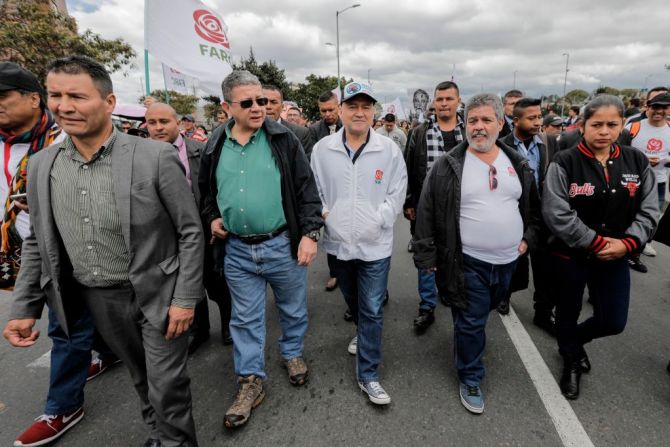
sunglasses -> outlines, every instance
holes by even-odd
[[[496,177],[497,173],[497,172],[496,168],[492,165],[490,165],[489,168],[489,185],[490,191],[497,189],[498,185],[498,181]]]
[[[251,108],[254,102],[259,106],[266,106],[268,103],[268,98],[264,97],[259,97],[261,98],[251,99],[247,99],[240,101],[230,101],[231,104],[238,103],[242,109],[246,109]]]

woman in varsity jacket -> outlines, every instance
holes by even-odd
[[[644,154],[628,146],[620,146],[616,142],[623,127],[624,105],[619,98],[609,95],[595,97],[585,108],[581,140],[576,146],[556,154],[546,174],[542,206],[543,219],[553,234],[549,242],[551,270],[562,274],[555,275],[551,290],[555,292],[557,339],[560,353],[565,360],[560,385],[562,393],[570,400],[578,397],[581,374],[590,370],[591,366],[583,346],[594,339],[621,333],[626,325],[630,293],[630,274],[627,260],[628,254],[637,253],[652,236],[658,222],[659,208],[654,175]],[[588,284],[593,305],[593,315],[578,325],[584,288]]]

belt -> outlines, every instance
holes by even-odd
[[[284,232],[287,228],[287,224],[277,229],[272,232],[268,233],[249,235],[233,235],[241,241],[246,244],[252,245],[253,244],[258,244],[270,240]]]

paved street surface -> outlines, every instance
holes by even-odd
[[[218,312],[211,312],[212,337],[189,361],[195,416],[200,446],[432,446],[455,445],[538,446],[585,445],[606,446],[666,446],[670,444],[670,374],[665,370],[670,356],[670,304],[669,247],[657,245],[658,258],[643,257],[650,271],[646,276],[632,271],[632,295],[628,327],[622,335],[600,340],[586,346],[594,369],[582,378],[582,394],[578,401],[568,402],[561,397],[556,384],[562,366],[554,340],[532,325],[532,298],[528,291],[513,295],[513,315],[502,318],[492,312],[488,327],[487,376],[483,385],[487,409],[481,417],[469,414],[459,403],[453,357],[453,328],[449,309],[439,304],[436,323],[421,337],[412,332],[412,320],[417,312],[416,271],[406,250],[410,226],[401,217],[396,226],[396,241],[389,287],[391,297],[385,316],[382,382],[393,400],[387,408],[374,407],[356,387],[353,357],[345,351],[355,326],[341,319],[345,306],[339,290],[329,293],[322,289],[328,274],[323,251],[309,274],[310,327],[306,341],[306,354],[311,370],[310,382],[301,389],[290,386],[277,353],[278,321],[271,297],[268,301],[267,367],[266,400],[253,414],[249,424],[235,431],[223,430],[221,420],[235,393],[231,348],[221,345]],[[59,441],[62,446],[141,446],[147,434],[139,416],[138,402],[125,368],[119,366],[86,386],[85,418]],[[45,314],[38,324],[43,335],[35,346],[24,350],[0,342],[0,446],[6,446],[42,412],[47,389],[49,341]],[[0,293],[0,319],[3,325],[8,316],[10,294]],[[584,314],[591,312],[586,303]]]

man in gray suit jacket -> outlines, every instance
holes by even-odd
[[[175,149],[169,145],[124,135],[113,127],[111,117],[116,102],[109,75],[102,65],[85,56],[72,56],[52,62],[47,76],[48,106],[58,123],[69,136],[64,142],[45,149],[31,159],[28,175],[28,201],[31,213],[31,231],[23,246],[23,262],[13,295],[13,304],[4,335],[14,346],[31,346],[40,334],[32,329],[47,301],[67,336],[77,338],[77,322],[85,306],[91,313],[98,329],[111,348],[128,368],[142,404],[142,417],[152,432],[144,446],[197,446],[191,407],[190,382],[186,370],[188,340],[187,331],[193,319],[193,308],[204,295],[202,277],[204,244],[199,216]]]
[[[177,113],[172,106],[162,103],[155,103],[148,108],[145,117],[150,138],[168,143],[174,146],[185,169],[187,178],[197,205],[199,206],[201,196],[198,184],[201,152],[206,148],[204,143],[188,138],[184,138],[179,131],[179,121]],[[205,259],[204,283],[208,298],[218,304],[221,319],[222,333],[222,340],[225,346],[232,344],[229,328],[231,309],[231,300],[230,293],[222,271],[222,266],[215,268],[211,244],[206,243]],[[193,354],[210,336],[209,310],[207,300],[203,300],[195,307],[195,314],[189,341],[189,354]],[[208,225],[203,225],[206,242],[212,237],[208,235]]]

